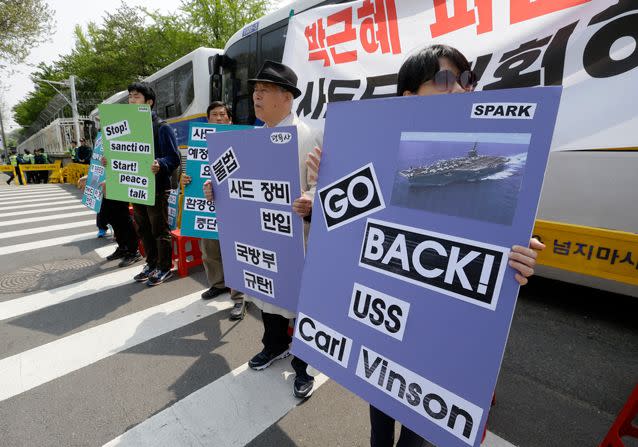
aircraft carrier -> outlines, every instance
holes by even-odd
[[[467,156],[447,159],[437,161],[431,164],[418,167],[411,167],[408,169],[400,171],[400,175],[407,179],[411,186],[443,186],[451,183],[468,182],[476,181],[487,176],[495,174],[504,170],[509,159],[502,156],[479,155],[475,143],[472,149],[469,150]]]

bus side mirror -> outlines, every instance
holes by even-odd
[[[222,98],[222,76],[217,73],[211,75],[210,82],[210,93],[211,99],[210,97],[211,102],[216,101],[220,101]]]

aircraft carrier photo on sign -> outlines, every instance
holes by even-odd
[[[526,162],[529,139],[529,134],[492,134],[403,132],[401,140],[391,203],[394,205],[508,225],[512,223]]]

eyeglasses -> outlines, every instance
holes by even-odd
[[[434,75],[433,83],[436,89],[440,91],[450,91],[453,87],[455,82],[457,83],[465,90],[473,91],[477,84],[477,76],[473,71],[469,70],[464,71],[457,76],[451,70],[440,70]]]

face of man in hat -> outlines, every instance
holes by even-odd
[[[267,82],[256,82],[254,86],[253,98],[256,117],[271,127],[275,126],[285,118],[292,111],[293,98],[293,94],[289,91],[273,83]]]

